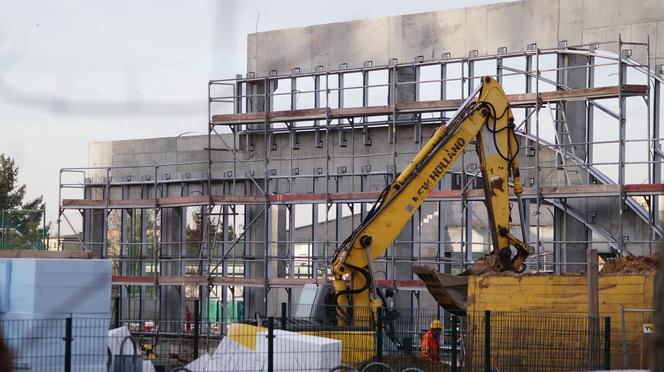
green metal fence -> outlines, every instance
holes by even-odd
[[[471,313],[463,317],[443,314],[444,329],[441,338],[438,362],[422,359],[420,342],[431,321],[439,316],[440,309],[354,309],[353,313],[340,316],[338,307],[320,308],[317,316],[291,316],[285,303],[278,317],[261,317],[239,323],[224,320],[217,322],[200,314],[205,306],[194,300],[192,318],[143,320],[119,318],[119,312],[114,311],[112,320],[86,319],[0,320],[0,332],[15,352],[13,356],[15,366],[57,363],[66,371],[81,365],[98,365],[105,360],[104,329],[126,326],[139,350],[147,344],[152,345],[154,363],[169,370],[196,361],[220,370],[230,366],[236,370],[277,371],[317,370],[326,371],[343,365],[346,371],[361,370],[371,365],[396,371],[413,368],[425,371],[484,371],[488,372],[513,371],[585,371],[610,368],[610,318],[594,321],[583,314],[569,314],[498,312]],[[319,314],[332,316],[332,320]]]
[[[610,369],[610,317],[594,320],[585,315],[570,314],[503,312],[487,312],[468,314],[467,319],[468,324],[466,332],[468,353],[465,361],[464,370],[473,371],[578,371]]]

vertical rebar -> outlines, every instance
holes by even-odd
[[[120,308],[120,298],[121,297],[117,296],[114,299],[114,328],[119,328],[120,326],[120,313],[121,315]]]
[[[626,341],[626,335],[625,314],[625,308],[624,304],[621,304],[621,330],[623,361],[623,366],[625,369],[627,368],[628,360]]]
[[[274,338],[274,317],[268,317],[268,321],[267,326],[268,326],[267,341],[268,341],[267,348],[267,372],[274,372],[274,351],[273,346],[274,346],[273,342]]]
[[[286,302],[282,302],[281,305],[281,328],[282,330],[286,330],[286,324],[287,320],[286,316],[287,310],[287,304]]]
[[[199,357],[199,346],[200,324],[200,302],[197,298],[194,302],[194,332],[193,339],[194,337],[193,344],[193,358],[196,359]]]
[[[60,169],[59,176],[58,200],[58,217],[56,223],[57,223],[56,240],[56,245],[57,245],[56,249],[59,250],[63,249],[60,238],[61,232],[61,219],[63,211],[62,206],[62,174],[64,170]],[[85,197],[85,185],[83,188],[83,194]],[[84,184],[85,182],[85,175],[84,177]],[[4,239],[4,234],[3,237]]]
[[[69,317],[65,319],[65,336],[63,339],[65,342],[64,370],[64,372],[71,372],[72,360],[71,362],[72,356],[72,319],[73,318]]]
[[[0,219],[2,238],[0,242],[0,249],[4,249],[5,247],[5,243],[4,245],[5,239],[5,211],[3,208],[1,211],[1,217]]]
[[[42,243],[42,247],[41,249],[45,250],[49,250],[49,239],[46,228],[46,209],[44,208],[40,211],[42,211],[42,229],[43,227],[42,234],[42,239],[43,239]]]
[[[540,99],[539,84],[541,72],[539,63],[540,51],[539,47],[534,49],[536,53],[535,58],[536,77],[535,82],[535,93],[537,98],[535,105],[535,138],[537,139],[535,149],[535,156],[536,170],[535,174],[536,192],[536,255],[537,273],[543,268],[541,262],[541,224],[541,206],[542,202],[541,193],[541,182],[540,178],[541,174],[540,151],[540,126],[539,117],[541,104]],[[560,272],[560,266],[555,266],[555,260],[554,263],[554,272]],[[554,261],[556,256],[554,251]]]
[[[611,330],[611,320],[608,316],[604,318],[604,356],[604,370],[610,370],[610,364],[611,354],[610,350],[611,340],[610,336]]]
[[[270,231],[271,218],[270,203],[268,198],[269,192],[269,152],[270,144],[268,146],[270,125],[269,114],[272,108],[272,96],[270,91],[271,87],[271,82],[270,78],[264,78],[264,109],[265,115],[263,132],[264,154],[264,167],[263,171],[264,177],[264,202],[263,202],[265,213],[263,226],[264,242],[264,273],[263,277],[264,285],[264,313],[268,315],[270,302],[269,299],[269,285],[268,280],[271,273],[269,260],[270,256],[271,241],[272,237]],[[277,217],[278,220],[278,212]]]
[[[458,337],[457,333],[458,319],[456,315],[452,315],[451,318],[451,372],[457,372],[457,337]]]
[[[382,312],[383,308],[381,307],[377,309],[377,315],[375,339],[376,359],[378,362],[382,362],[382,354],[383,352],[382,347],[383,343],[382,326]]]
[[[619,134],[619,150],[618,173],[618,181],[620,190],[619,201],[619,246],[620,256],[624,256],[625,243],[624,228],[625,184],[625,140],[626,134],[625,123],[626,100],[623,93],[624,85],[626,80],[626,76],[625,66],[623,62],[623,47],[621,33],[618,36],[618,82]]]
[[[491,359],[490,361],[491,353],[491,341],[490,314],[490,310],[485,310],[484,315],[484,372],[491,372]]]

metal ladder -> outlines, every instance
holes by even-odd
[[[566,116],[566,109],[564,103],[560,102],[554,104],[549,102],[548,106],[549,110],[556,135],[555,136],[556,144],[561,149],[557,156],[560,160],[565,177],[569,186],[576,185],[581,185],[585,184],[581,175],[580,164],[576,162],[577,157],[574,150],[574,146],[569,144],[574,143],[570,134],[568,122]]]

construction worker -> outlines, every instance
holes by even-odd
[[[439,339],[442,329],[442,325],[439,319],[435,319],[430,323],[430,328],[423,336],[421,342],[421,349],[420,354],[423,359],[434,362],[440,362],[440,357],[439,353],[440,345]]]

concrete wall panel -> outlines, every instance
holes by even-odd
[[[617,25],[621,24],[619,10],[619,0],[584,0],[583,3],[584,7],[583,12],[583,21],[584,29],[602,28],[608,25]],[[635,4],[631,1],[632,6]]]
[[[508,51],[520,50],[528,41],[523,39],[522,31],[527,20],[524,16],[524,7],[520,3],[514,4],[509,3],[507,4],[499,4],[493,5],[488,8],[486,32],[487,48],[488,46],[487,54],[491,54],[496,53],[496,49],[503,46],[507,47]]]
[[[654,48],[651,51],[652,55],[654,56],[657,63],[664,63],[664,21],[660,21],[656,23],[657,36],[655,41],[651,40],[654,44]],[[651,43],[651,47],[653,46]]]
[[[465,30],[465,52],[462,56],[467,56],[469,50],[478,50],[480,55],[487,55],[487,34],[488,12],[488,7],[473,7],[471,8],[466,8],[465,21],[466,25]],[[495,47],[491,49],[495,51]]]
[[[497,4],[409,15],[387,17],[257,33],[248,35],[248,70],[264,76],[273,68],[283,73],[297,66],[309,71],[317,65],[322,65],[327,69],[336,69],[340,63],[348,63],[349,67],[360,67],[364,61],[371,60],[376,64],[386,64],[390,57],[396,57],[402,62],[412,61],[417,55],[423,55],[426,59],[439,58],[441,53],[450,52],[455,56],[466,56],[470,50],[478,50],[481,55],[494,54],[497,48],[507,46],[509,51],[524,51],[527,44],[535,42],[542,48],[556,47],[559,40],[567,40],[570,45],[594,42],[616,41],[619,33],[623,34],[624,40],[644,42],[646,33],[656,40],[657,32],[662,33],[662,27],[655,27],[650,24],[664,21],[664,8],[659,0],[582,0],[524,0],[501,4]],[[662,63],[664,53],[653,48],[653,63]]]
[[[559,38],[559,2],[557,1],[523,1],[524,12],[523,10],[524,25],[522,35],[515,35],[515,37],[522,37],[527,42],[521,43],[524,50],[526,45],[533,42],[537,43],[539,47],[549,48],[557,46]]]
[[[330,64],[329,52],[330,48],[330,34],[329,29],[332,25],[322,25],[319,27],[311,27],[311,66],[301,66],[303,70],[307,69],[310,71],[314,70],[316,66],[329,66]]]
[[[396,58],[401,61],[403,57],[402,51],[403,39],[402,41],[403,29],[403,17],[399,16],[393,16],[389,17],[388,26],[388,58]]]
[[[620,22],[624,24],[633,24],[661,19],[664,17],[664,8],[660,0],[640,0],[635,3],[630,1],[611,0],[618,7],[620,15]]]
[[[438,38],[444,35],[437,32],[435,25],[435,13],[432,12],[428,13],[423,13],[401,16],[402,30],[401,38],[405,35],[418,35],[418,37],[412,39],[412,42],[405,42],[402,39],[401,46],[400,61],[413,61],[417,56],[422,55],[426,59],[435,59],[440,58],[440,51],[436,49],[438,42]]]
[[[361,66],[364,61],[372,60],[377,64],[386,64],[388,60],[388,17],[330,25],[330,69],[336,69],[342,63],[348,63],[349,66]]]
[[[464,9],[454,9],[449,11],[439,12],[435,12],[434,27],[436,30],[438,46],[435,48],[440,51],[438,57],[443,53],[449,52],[454,57],[466,56],[468,52],[465,45],[466,33],[466,13]]]
[[[559,13],[558,40],[566,40],[572,45],[583,44],[583,26],[584,2],[576,0],[559,0]],[[530,43],[526,40],[526,44]]]

